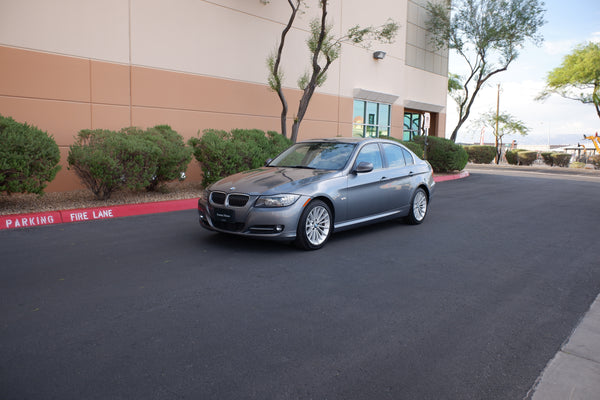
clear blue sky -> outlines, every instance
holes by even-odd
[[[480,113],[496,109],[497,83],[501,84],[500,101],[501,112],[508,112],[526,124],[530,129],[529,135],[525,137],[517,136],[504,139],[505,143],[514,139],[523,144],[547,144],[549,140],[553,144],[575,144],[582,139],[582,134],[593,134],[600,131],[600,119],[596,114],[593,105],[584,105],[576,101],[563,99],[555,95],[543,102],[537,102],[533,99],[543,90],[545,78],[548,72],[562,63],[563,57],[572,51],[577,45],[592,41],[600,42],[600,0],[573,0],[569,1],[547,0],[545,4],[546,11],[545,18],[546,22],[541,31],[545,41],[539,48],[528,43],[506,72],[499,73],[490,83],[477,100],[466,128],[462,128],[457,140],[461,142],[478,142],[482,127],[473,123]],[[448,114],[447,135],[449,136],[458,119],[454,100],[448,98]],[[458,56],[450,53],[450,72],[461,73],[462,61]],[[485,132],[485,142],[493,142],[492,132]]]

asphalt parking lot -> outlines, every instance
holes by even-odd
[[[304,252],[283,244],[233,238],[201,230],[194,211],[188,211],[6,231],[0,231],[0,313],[0,399],[522,399],[600,292],[596,204],[600,194],[600,182],[565,177],[496,175],[475,172],[468,179],[439,183],[426,223],[414,227],[393,221],[335,235],[322,251]]]

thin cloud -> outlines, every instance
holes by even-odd
[[[562,40],[560,41],[552,41],[544,42],[544,51],[549,55],[554,56],[558,55],[565,54],[571,51],[577,44],[574,40]]]

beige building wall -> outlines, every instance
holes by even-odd
[[[268,89],[266,59],[275,46],[289,14],[287,1],[272,0],[268,5],[256,0],[0,0],[0,114],[38,126],[53,135],[61,149],[63,167],[47,191],[68,190],[81,187],[73,173],[67,170],[66,159],[68,148],[79,130],[101,128],[117,130],[130,125],[145,127],[167,123],[187,139],[206,129],[255,128],[278,131],[281,107],[277,96]],[[352,135],[353,93],[358,89],[394,95],[396,99],[392,107],[392,136],[401,137],[404,107],[440,113],[439,121],[445,119],[446,77],[405,65],[408,4],[406,0],[371,0],[367,6],[360,0],[329,0],[330,20],[340,35],[353,25],[378,25],[391,18],[402,25],[396,42],[390,45],[373,44],[370,50],[344,43],[341,56],[331,68],[325,85],[317,90],[300,130],[300,139]],[[310,66],[305,43],[310,19],[319,11],[315,5],[299,17],[288,37],[284,54],[285,87],[290,107],[288,123],[290,127],[300,96],[295,80]],[[199,168],[193,160],[188,174],[192,180],[201,178]],[[384,50],[388,55],[382,60],[373,60],[373,50]],[[443,133],[443,125],[438,123],[438,135]]]

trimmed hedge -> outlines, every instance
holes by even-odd
[[[550,152],[541,153],[544,163],[550,166],[568,167],[571,159],[571,155],[566,153]]]
[[[264,165],[269,158],[273,158],[291,146],[292,142],[277,132],[270,131],[266,133],[257,129],[250,130],[242,129],[235,129],[230,132],[210,129],[204,131],[200,138],[192,138],[187,142],[193,149],[195,158],[201,165],[203,173],[203,185],[207,186],[229,175],[243,171],[258,168]]]
[[[156,173],[161,150],[158,146],[142,138],[139,132],[132,133],[130,129],[119,132],[98,129],[80,131],[74,144],[71,145],[67,161],[81,180],[83,184],[91,190],[98,199],[103,200],[109,199],[112,192],[124,187],[132,189],[141,189],[149,186]]]
[[[138,128],[125,128],[121,131],[134,135],[155,145],[161,150],[157,161],[158,165],[154,175],[151,179],[149,185],[145,187],[149,191],[154,191],[161,185],[167,182],[177,179],[183,179],[188,166],[192,158],[192,149],[186,146],[182,136],[175,131],[168,125],[158,125],[143,131]]]
[[[506,158],[508,163],[514,165],[532,165],[537,158],[537,152],[533,151],[529,151],[522,149],[515,149],[506,151]]]
[[[482,164],[488,164],[492,162],[495,158],[497,154],[496,148],[492,146],[474,145],[464,146],[464,147],[468,154],[468,161],[473,163]]]
[[[566,153],[554,153],[553,155],[554,161],[554,165],[556,165],[560,167],[569,167],[570,162],[571,158],[571,155]]]
[[[555,153],[549,152],[543,152],[542,151],[541,156],[543,160],[546,165],[552,166],[554,165],[554,161],[552,155]]]
[[[594,165],[596,169],[600,169],[600,155],[594,155],[590,157],[589,158],[589,162],[593,164]]]
[[[90,189],[98,199],[104,200],[110,198],[112,192],[124,188],[139,190],[144,188],[148,190],[155,190],[162,184],[179,178],[183,176],[191,159],[192,151],[183,141],[183,137],[166,125],[159,125],[145,130],[135,127],[122,128],[119,132],[101,129],[80,131],[75,142],[70,148],[68,159],[69,166],[74,170],[84,185]]]
[[[446,172],[457,171],[464,169],[468,161],[468,155],[466,150],[461,146],[456,144],[450,140],[432,136],[428,136],[427,139],[428,145],[425,153],[427,161],[432,165],[434,172],[442,173]],[[415,136],[414,142],[424,147],[425,136]]]
[[[52,136],[34,126],[17,122],[11,118],[0,115],[0,192],[5,192],[9,195],[13,193],[34,193],[43,196],[43,191],[49,182],[53,180],[60,169],[60,152],[58,146]]]

